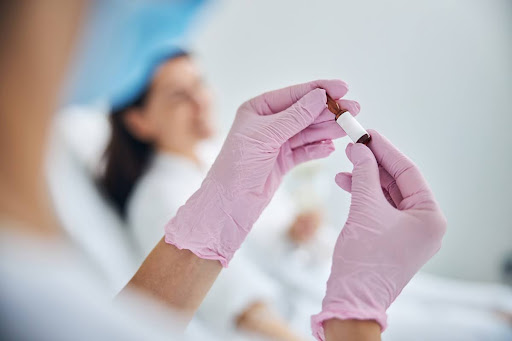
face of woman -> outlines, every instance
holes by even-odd
[[[211,93],[204,83],[199,68],[189,56],[183,56],[167,61],[158,68],[153,79],[144,107],[137,114],[137,123],[131,127],[139,137],[148,142],[154,143],[157,149],[175,151],[187,150],[196,145],[199,141],[211,137],[213,130],[211,112],[212,106]]]

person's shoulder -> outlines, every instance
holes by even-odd
[[[129,221],[144,220],[148,217],[173,215],[197,189],[201,182],[195,179],[190,180],[185,176],[181,176],[175,172],[167,173],[153,167],[140,180],[136,185],[128,201],[127,211]]]
[[[146,173],[136,185],[133,191],[132,196],[133,199],[139,198],[144,202],[149,199],[153,201],[159,200],[164,202],[169,201],[174,201],[182,196],[179,194],[185,191],[192,185],[189,180],[188,182],[186,177],[181,176],[175,172],[167,173],[159,171],[151,171]]]
[[[177,201],[179,200],[177,194],[180,183],[169,177],[166,177],[153,174],[148,174],[138,182],[131,195],[128,202],[128,215],[138,214],[135,212],[153,210],[159,207],[165,208],[168,210],[175,206]]]

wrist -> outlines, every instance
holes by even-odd
[[[324,306],[321,313],[312,316],[311,321],[311,326],[313,334],[317,340],[326,341],[326,336],[324,326],[325,322],[332,319],[343,320],[372,321],[378,325],[381,333],[387,328],[387,316],[385,311],[373,308],[347,307],[342,304]]]
[[[323,322],[325,333],[326,341],[345,340],[363,340],[367,341],[374,340],[381,340],[381,329],[379,324],[373,320],[354,320],[352,319],[348,320],[330,319]]]

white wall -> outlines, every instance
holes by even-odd
[[[484,1],[441,1],[364,1],[233,0],[220,2],[202,28],[196,41],[198,55],[217,94],[220,118],[226,131],[241,101],[267,90],[318,78],[342,78],[352,87],[348,97],[358,100],[362,107],[360,120],[365,126],[378,129],[418,163],[429,181],[449,221],[449,228],[442,251],[427,265],[428,271],[467,279],[494,280],[499,279],[499,265],[506,253],[512,251],[512,138],[509,133],[512,123],[512,2],[506,0]],[[346,140],[338,142],[339,149],[326,163],[330,182],[337,171],[350,169],[343,152]],[[332,203],[331,219],[341,227],[347,210]],[[333,187],[333,195],[346,207],[349,197]]]

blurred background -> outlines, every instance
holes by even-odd
[[[358,119],[365,127],[379,130],[418,164],[432,187],[448,219],[449,227],[442,249],[426,267],[427,271],[464,279],[494,281],[500,280],[503,263],[512,251],[512,137],[508,132],[512,122],[512,4],[509,0],[387,1],[251,1],[220,1],[204,29],[198,32],[195,48],[210,82],[216,91],[219,113],[224,131],[228,129],[239,104],[248,98],[267,90],[319,78],[341,78],[351,87],[347,98],[356,99],[361,105],[361,113]],[[341,227],[346,217],[348,196],[340,190],[334,192],[328,201],[331,223]],[[337,150],[324,164],[329,183],[338,171],[351,169],[344,153],[347,138],[337,142]]]
[[[442,249],[424,268],[425,273],[444,279],[440,282],[429,282],[429,276],[423,287],[432,292],[445,288],[447,295],[464,292],[459,303],[482,307],[488,303],[474,304],[474,299],[510,303],[510,293],[502,295],[505,285],[510,285],[512,265],[512,137],[508,133],[512,124],[512,4],[509,0],[375,1],[223,0],[207,7],[191,39],[189,50],[201,67],[214,93],[217,147],[229,129],[239,105],[248,99],[268,90],[321,78],[338,78],[348,82],[350,89],[347,98],[356,100],[362,105],[358,120],[367,128],[377,129],[417,163],[430,184],[448,220],[448,229]],[[108,108],[101,104],[88,107],[66,107],[57,118],[48,167],[51,188],[57,212],[68,233],[95,260],[105,273],[114,293],[126,282],[139,262],[131,254],[132,242],[125,232],[123,223],[95,187],[94,174],[109,137]],[[334,232],[332,242],[345,222],[351,198],[334,184],[335,173],[352,170],[344,152],[348,137],[335,142],[337,150],[329,158],[304,165],[291,173],[284,186],[296,210],[321,209],[326,228]],[[426,314],[403,303],[399,317],[414,312],[428,324],[439,310],[431,310]],[[474,325],[473,314],[469,318],[461,311],[454,312],[455,317]],[[309,327],[297,315],[282,313],[288,316],[305,330]],[[496,325],[477,317],[487,327],[496,330]],[[395,339],[410,339],[410,335],[395,333]],[[322,292],[324,281],[318,280],[320,287],[316,292]],[[506,327],[501,335],[512,335]],[[316,312],[308,305],[307,314]],[[299,308],[287,306],[288,312]],[[112,257],[113,252],[124,256]]]

